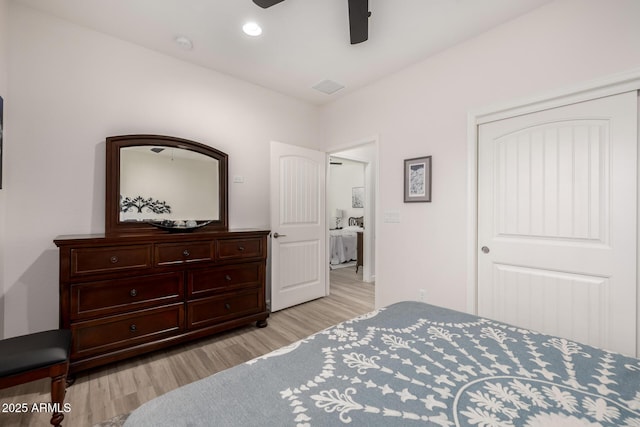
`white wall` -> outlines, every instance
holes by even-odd
[[[0,95],[7,103],[7,97],[8,83],[7,76],[8,66],[7,68],[8,58],[7,46],[8,40],[8,0],[0,0]],[[7,191],[0,188],[0,293],[0,323],[0,339],[4,337],[4,292],[5,288],[4,247],[3,243],[5,239],[6,195]],[[3,134],[3,139],[6,139],[7,131],[5,130]],[[2,165],[0,165],[0,170],[2,169]],[[2,176],[6,176],[5,172]],[[4,159],[3,163],[7,162]]]
[[[0,211],[7,226],[2,242],[4,255],[0,260],[3,264],[5,321],[4,334],[10,336],[56,327],[58,320],[58,251],[52,241],[57,235],[104,232],[105,137],[132,133],[152,133],[176,136],[211,145],[229,154],[229,175],[244,175],[244,184],[230,184],[229,210],[231,227],[263,227],[269,224],[269,142],[275,140],[315,148],[320,145],[317,108],[257,86],[177,60],[120,40],[44,15],[14,2],[9,4],[9,89],[5,120],[11,136],[5,155],[5,212]],[[0,42],[4,37],[6,30],[0,30]]]
[[[466,311],[467,263],[467,114],[471,110],[488,105],[526,97],[634,68],[640,66],[640,3],[636,0],[558,0],[484,34],[434,56],[324,107],[321,113],[328,147],[376,133],[379,137],[379,215],[377,228],[376,305],[380,306],[404,299],[418,299],[418,289],[425,288],[427,302]],[[433,155],[433,202],[403,204],[403,159]],[[384,213],[399,213],[401,223],[384,223]]]

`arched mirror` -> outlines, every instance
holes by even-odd
[[[106,202],[105,233],[110,235],[132,232],[138,233],[145,232],[156,233],[177,231],[182,232],[198,230],[222,230],[228,228],[228,180],[227,176],[228,156],[224,153],[203,144],[179,138],[153,135],[127,135],[110,137],[106,141]]]

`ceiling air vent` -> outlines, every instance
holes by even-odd
[[[320,82],[313,86],[313,89],[315,89],[326,94],[332,94],[345,87],[345,86],[341,84],[331,80],[325,80]]]

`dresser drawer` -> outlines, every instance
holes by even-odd
[[[237,259],[260,257],[264,256],[265,250],[263,246],[263,239],[259,238],[248,238],[244,239],[220,239],[216,240],[216,252],[218,260]]]
[[[100,273],[116,272],[126,270],[138,270],[152,267],[151,261],[152,245],[130,245],[126,246],[112,246],[85,248],[71,248],[70,271],[71,276],[81,276]]]
[[[159,266],[204,261],[208,261],[212,260],[212,250],[210,242],[184,242],[186,243],[166,244],[157,244],[155,247],[155,265]]]
[[[232,265],[206,269],[194,270],[188,272],[187,286],[187,298],[204,296],[208,294],[219,292],[224,292],[234,288],[250,286],[257,286],[261,284],[262,272],[262,263],[249,263],[245,264]]]
[[[184,322],[184,306],[181,302],[173,305],[137,311],[126,315],[106,317],[98,320],[80,322],[70,325],[73,334],[71,359],[123,348],[127,348],[142,343],[161,339],[177,333],[183,330]]]
[[[125,312],[179,301],[183,299],[184,291],[182,271],[163,274],[105,281],[84,283],[71,285],[70,299],[71,319],[79,319]]]
[[[264,310],[264,305],[263,292],[262,287],[250,290],[193,301],[187,303],[187,328],[192,329],[206,326],[250,314],[259,312]]]

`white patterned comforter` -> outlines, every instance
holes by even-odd
[[[262,357],[176,390],[147,403],[132,413],[124,426],[341,426],[409,426],[413,425],[495,427],[569,427],[590,426],[640,427],[640,361],[577,343],[422,303],[404,302],[340,324]]]
[[[357,232],[363,230],[362,228],[350,226],[343,229],[330,230],[330,265],[336,265],[354,260],[357,258]]]

